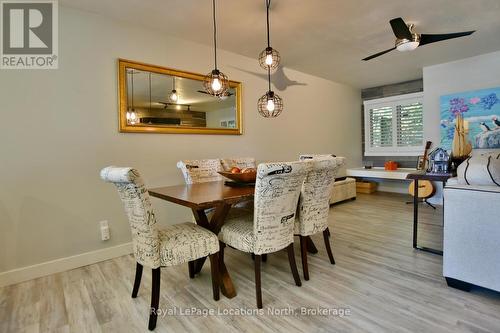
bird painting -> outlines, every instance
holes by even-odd
[[[485,132],[491,131],[492,130],[488,127],[490,126],[487,126],[485,122],[481,122],[480,125],[480,126],[484,133]]]

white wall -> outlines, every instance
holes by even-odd
[[[440,139],[440,105],[439,100],[441,95],[447,95],[453,93],[496,87],[500,86],[500,51],[433,66],[424,67],[423,71],[424,87],[424,138],[433,142],[434,144],[439,145]]]
[[[360,90],[292,70],[285,69],[287,75],[308,85],[292,87],[279,93],[285,102],[285,110],[278,119],[264,119],[257,114],[256,101],[266,91],[266,81],[234,68],[262,72],[256,60],[221,51],[219,62],[221,68],[231,79],[243,82],[243,102],[244,136],[215,136],[119,133],[117,119],[117,58],[124,58],[201,73],[212,70],[212,48],[177,39],[92,14],[62,7],[60,11],[59,70],[0,71],[0,272],[130,242],[130,233],[123,209],[115,188],[99,180],[99,170],[107,165],[134,166],[141,171],[149,188],[184,183],[180,172],[175,165],[179,159],[233,156],[253,156],[260,160],[293,160],[301,153],[333,153],[346,157],[349,165],[356,166],[361,164]],[[171,223],[191,220],[190,211],[158,200],[153,200],[159,219]],[[97,222],[104,219],[110,221],[111,241],[101,242]]]

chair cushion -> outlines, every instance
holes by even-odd
[[[180,264],[207,256],[219,252],[219,244],[217,236],[210,231],[193,223],[187,222],[179,224],[167,226],[159,230],[160,236],[160,254],[161,266],[171,266]]]
[[[238,218],[230,219],[226,220],[219,233],[219,239],[224,243],[232,247],[245,252],[250,253],[254,252],[255,239],[254,235],[253,214],[248,214],[250,215],[245,215]]]

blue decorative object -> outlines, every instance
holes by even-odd
[[[429,154],[429,172],[435,174],[445,174],[449,172],[450,157],[446,150],[442,148],[437,148]]]
[[[469,130],[468,137],[474,149],[487,149],[500,148],[500,87],[488,89],[459,93],[443,96],[440,97],[441,119],[440,125],[441,139],[440,145],[445,149],[450,150],[452,145],[455,122],[456,116],[460,114],[468,124]]]

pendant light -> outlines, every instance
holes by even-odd
[[[269,67],[268,72],[268,91],[259,99],[257,104],[260,115],[266,118],[274,118],[280,115],[283,110],[283,101],[281,97],[274,93],[271,89],[271,70]]]
[[[260,66],[264,69],[269,69],[273,71],[277,69],[281,60],[279,52],[270,46],[270,31],[269,16],[269,12],[271,0],[265,0],[266,6],[266,19],[267,26],[266,24],[267,30],[266,28],[267,34],[267,46],[259,55],[259,62]]]
[[[213,26],[214,48],[214,61],[215,65],[213,70],[205,76],[204,83],[203,83],[205,91],[209,94],[216,97],[223,96],[229,88],[229,81],[227,76],[223,73],[218,70],[217,65],[217,48],[216,15],[216,7],[215,0],[212,1],[213,17]]]
[[[172,87],[173,87],[170,95],[169,96],[170,101],[176,103],[178,102],[179,96],[176,90],[175,81],[175,77],[172,77]]]
[[[128,124],[133,125],[137,123],[137,117],[134,106],[134,71],[130,69],[131,83],[131,104],[128,104],[129,106],[127,110],[126,117],[127,122]]]

